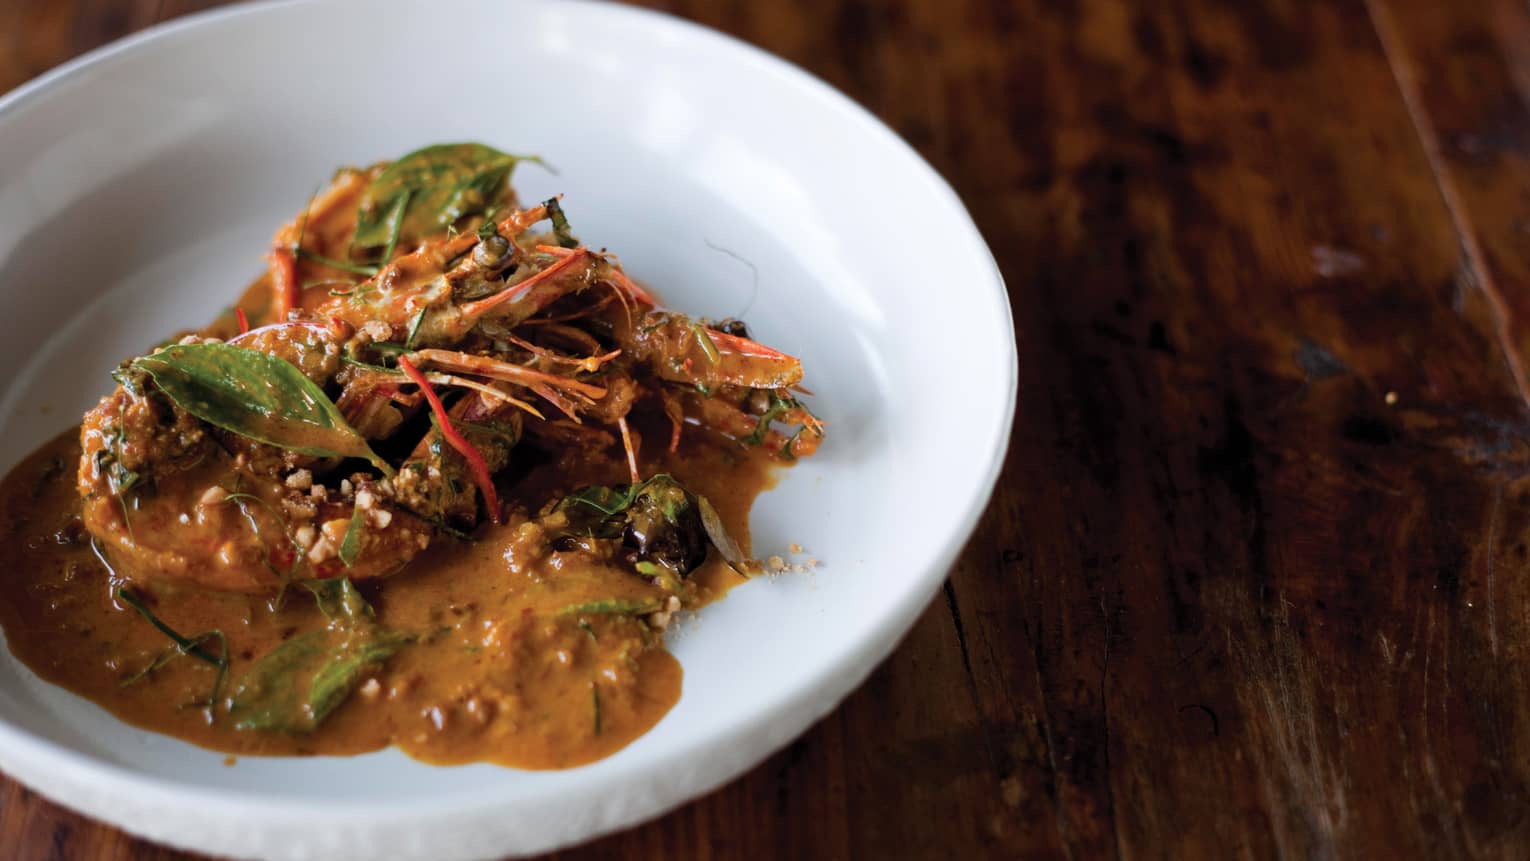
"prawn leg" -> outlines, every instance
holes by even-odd
[[[756,414],[722,396],[705,397],[692,393],[684,398],[685,415],[703,426],[708,427],[747,445],[757,445],[777,456],[789,460],[813,455],[825,436],[823,424],[792,398],[780,397],[785,392],[777,392],[764,413]],[[798,428],[787,435],[773,426],[777,423]]]
[[[729,385],[757,389],[791,388],[801,382],[803,374],[800,360],[751,340],[703,326],[700,322],[672,312],[652,311],[629,323],[617,316],[612,321],[618,347],[644,363],[659,379],[711,389]]]

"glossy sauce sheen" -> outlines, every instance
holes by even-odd
[[[633,617],[566,610],[595,600],[659,598],[660,590],[632,574],[568,554],[555,554],[533,566],[512,566],[517,523],[481,528],[470,543],[442,537],[400,574],[362,588],[383,626],[416,636],[314,731],[299,733],[236,729],[225,709],[205,707],[216,680],[216,668],[183,655],[133,681],[172,645],[141,616],[112,597],[119,581],[97,557],[79,520],[80,501],[72,479],[80,453],[76,431],[53,440],[11,471],[0,488],[0,542],[10,550],[0,586],[0,619],[10,651],[45,679],[87,698],[132,724],[229,753],[274,755],[353,754],[395,745],[418,759],[443,764],[485,761],[531,769],[566,768],[608,756],[648,730],[679,700],[682,670],[654,632]],[[275,610],[262,598],[231,594],[138,590],[160,619],[187,637],[219,629],[229,646],[229,685],[277,645],[327,624],[306,593],[290,590]],[[714,503],[734,536],[747,548],[747,513],[756,495],[770,483],[766,458],[690,428],[677,455],[653,453],[644,474],[666,471]],[[612,458],[576,465],[541,464],[503,489],[508,499],[534,514],[543,503],[576,486],[625,482],[625,466]],[[742,581],[714,554],[691,578],[698,588],[686,605],[694,609]],[[657,427],[653,440],[668,439]]]

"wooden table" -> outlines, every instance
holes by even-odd
[[[938,599],[891,659],[836,712],[741,780],[672,814],[566,856],[651,858],[844,857],[1525,857],[1530,847],[1530,336],[1530,9],[1520,0],[1141,0],[672,1],[651,3],[743,37],[816,72],[882,116],[955,184],[991,243],[1010,286],[1021,352],[1019,413],[1008,462],[990,510]],[[178,1],[0,0],[0,90],[79,52],[189,9]],[[0,855],[9,858],[184,858],[79,818],[8,782],[0,795]],[[941,409],[937,393],[912,393],[910,402]]]

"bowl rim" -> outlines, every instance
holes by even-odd
[[[1013,315],[1005,282],[992,252],[959,195],[944,177],[893,129],[863,106],[808,70],[739,38],[666,12],[597,0],[515,0],[514,5],[580,9],[580,14],[626,16],[635,22],[715,44],[786,87],[818,100],[907,159],[918,181],[952,206],[965,244],[987,261],[986,299],[1008,342],[1006,361],[996,371],[1004,396],[1002,418],[982,442],[989,464],[933,562],[920,571],[902,598],[891,607],[870,636],[729,733],[713,742],[711,753],[721,753],[733,738],[757,734],[789,714],[789,733],[775,732],[765,752],[737,763],[715,756],[711,773],[694,788],[667,802],[633,805],[614,820],[572,839],[585,840],[655,817],[703,795],[757,765],[831,711],[892,653],[933,598],[987,509],[1008,452],[1018,394],[1018,362]],[[353,825],[402,824],[430,819],[471,817],[504,810],[504,802],[490,792],[475,800],[456,793],[437,798],[355,801],[333,798],[319,810],[311,801],[263,791],[224,787],[189,786],[175,779],[148,774],[54,742],[0,719],[0,758],[10,777],[36,787],[30,776],[48,771],[55,785],[93,785],[103,792],[136,798],[149,805],[181,802],[194,790],[197,805],[217,815],[272,817],[288,828],[333,823],[338,811]],[[127,54],[150,49],[212,26],[289,7],[344,4],[356,0],[259,0],[199,11],[159,23],[72,58],[0,96],[0,124],[24,105],[55,92],[59,85]],[[174,843],[175,837],[113,819],[114,825]],[[72,800],[43,791],[69,807]]]

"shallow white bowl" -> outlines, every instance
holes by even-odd
[[[823,716],[886,656],[929,600],[982,512],[1004,455],[1014,408],[1016,361],[1007,295],[989,252],[954,192],[885,126],[817,80],[740,42],[664,16],[600,4],[458,0],[416,5],[349,2],[242,7],[189,18],[118,43],[58,69],[0,100],[0,357],[7,385],[0,399],[0,466],[6,468],[67,425],[110,386],[107,370],[166,334],[210,319],[256,273],[269,235],[337,165],[392,157],[429,142],[471,139],[548,158],[557,175],[524,166],[515,179],[526,200],[563,192],[569,217],[586,242],[609,247],[673,306],[702,315],[745,315],[760,339],[802,357],[831,438],[758,503],[752,521],[756,551],[766,555],[798,542],[823,561],[817,573],[750,582],[684,625],[672,645],[686,672],[681,703],[650,733],[608,760],[565,772],[529,773],[488,766],[432,768],[391,751],[349,758],[239,760],[130,728],[0,655],[0,767],[57,801],[154,840],[220,854],[285,858],[467,858],[550,849],[648,818],[735,777]]]

